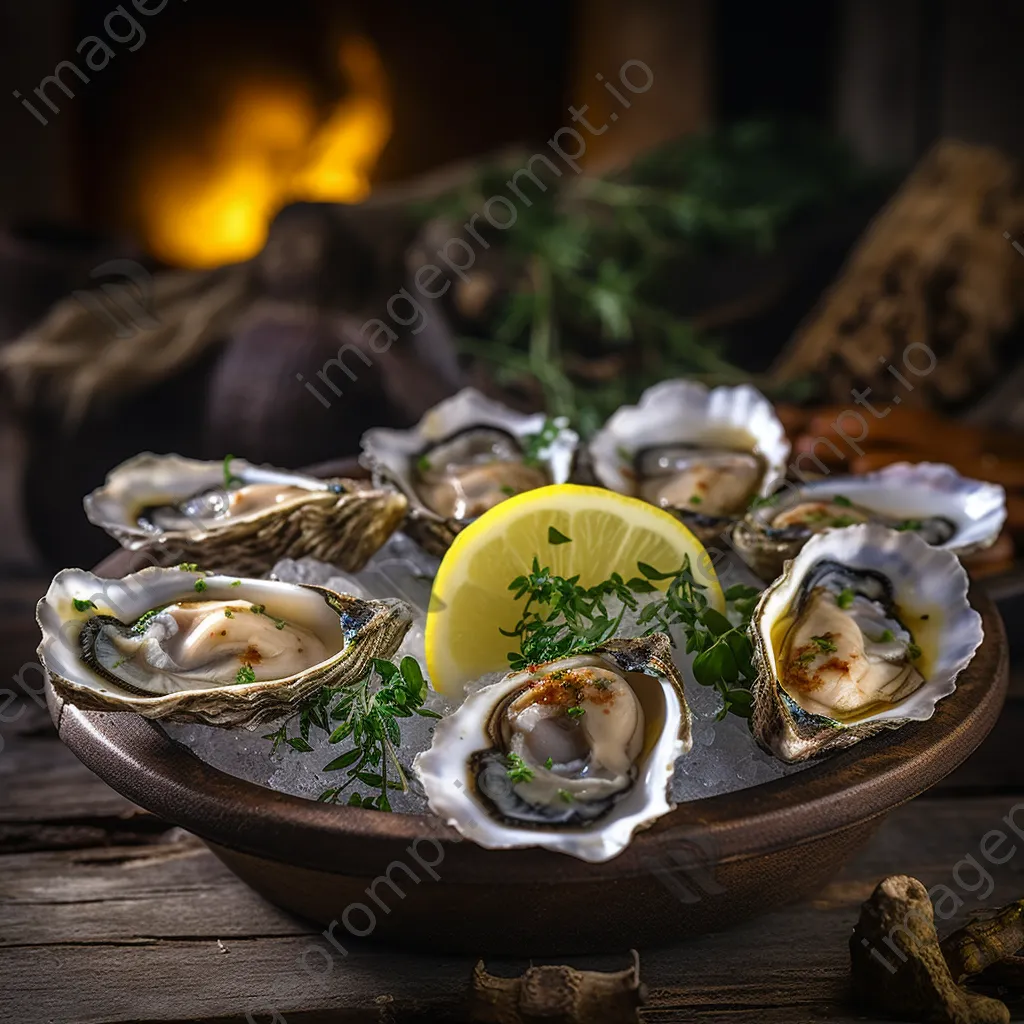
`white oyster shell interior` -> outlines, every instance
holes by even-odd
[[[496,428],[520,442],[542,431],[547,418],[543,413],[525,414],[514,411],[471,388],[466,388],[427,412],[416,427],[410,430],[375,428],[365,432],[361,442],[363,464],[370,469],[377,484],[389,482],[403,491],[414,507],[424,510],[425,506],[417,485],[416,461],[429,447],[475,427]],[[562,422],[556,436],[539,454],[539,460],[546,469],[552,483],[565,483],[569,478],[579,437]]]
[[[602,862],[617,856],[629,843],[633,834],[673,808],[668,792],[676,758],[689,749],[689,714],[673,685],[665,679],[624,670],[607,656],[593,653],[550,663],[537,672],[518,672],[471,692],[455,712],[437,724],[430,749],[416,756],[415,766],[432,810],[467,837],[486,848],[497,849],[537,846],[592,862]],[[559,735],[558,723],[544,705],[521,700],[524,689],[555,672],[575,670],[593,674],[615,701],[615,720],[604,721],[603,708],[583,701],[583,718],[592,717],[585,730],[581,720],[578,739]],[[496,708],[517,697],[522,705],[516,711],[510,747],[532,769],[529,780],[513,783],[499,757],[474,777],[471,765],[495,748],[489,726]],[[607,808],[591,822],[563,823],[579,800]],[[521,824],[498,810],[509,798],[526,800],[535,813]],[[580,773],[573,770],[581,742],[589,747],[588,768]]]
[[[255,466],[242,459],[230,460],[230,473],[242,483],[229,493],[224,493],[224,463],[195,460],[173,454],[162,455],[146,452],[133,457],[111,471],[103,485],[85,497],[84,506],[89,521],[101,527],[130,549],[137,549],[151,543],[156,536],[176,532],[189,539],[199,539],[220,526],[252,520],[275,510],[287,509],[306,500],[310,493],[330,490],[330,484],[314,478],[266,467]],[[144,511],[163,508],[163,512],[148,519],[139,517]],[[191,506],[179,514],[178,510],[192,499]]]
[[[763,477],[756,488],[756,494],[767,495],[784,479],[790,450],[784,429],[768,399],[750,385],[716,387],[712,390],[695,381],[679,379],[660,382],[644,392],[636,406],[624,406],[615,412],[594,438],[589,448],[595,474],[603,486],[627,494],[637,494],[634,464],[637,452],[678,444],[714,451],[741,451],[758,453],[765,465]]]
[[[857,718],[856,723],[930,719],[938,701],[954,692],[958,674],[967,666],[984,637],[980,617],[967,600],[969,577],[953,553],[930,546],[912,532],[898,532],[874,523],[827,531],[810,539],[782,576],[766,590],[754,618],[759,640],[776,680],[795,702],[812,714],[822,714],[832,707],[836,713],[830,716],[842,725],[844,713],[856,708],[860,696],[839,689],[819,691],[811,700],[801,688],[786,686],[786,668],[780,662],[780,626],[793,619],[804,598],[804,584],[810,571],[827,561],[849,569],[879,573],[890,582],[898,624],[873,620],[870,611],[856,603],[843,613],[869,632],[877,626],[880,637],[888,626],[893,634],[892,646],[906,648],[905,630],[922,650],[912,677],[888,673],[881,694],[889,693],[893,703],[883,709]],[[885,659],[884,643],[868,653]],[[902,651],[892,651],[894,667],[901,663]],[[848,646],[843,635],[836,642]],[[816,630],[810,624],[807,639]]]

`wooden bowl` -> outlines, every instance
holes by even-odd
[[[63,702],[48,688],[51,713],[61,738],[82,762],[128,799],[201,837],[238,876],[273,903],[332,928],[335,942],[343,947],[353,934],[432,952],[562,954],[648,946],[719,928],[810,894],[832,878],[845,860],[874,833],[886,813],[932,786],[964,761],[990,731],[1001,709],[1008,680],[1007,638],[994,603],[976,589],[970,597],[983,618],[985,640],[951,696],[941,702],[932,720],[875,737],[792,776],[740,791],[684,804],[635,837],[625,852],[605,864],[589,864],[543,850],[488,851],[465,840],[437,818],[333,806],[279,793],[232,776],[206,764],[153,723],[132,714],[87,712]],[[98,568],[100,575],[121,576],[127,569],[129,554],[117,553]]]

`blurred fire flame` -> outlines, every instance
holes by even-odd
[[[237,86],[208,146],[201,152],[159,151],[141,175],[140,217],[143,236],[150,251],[168,263],[203,269],[250,258],[263,247],[271,219],[285,203],[296,200],[357,202],[370,192],[370,175],[390,135],[392,123],[387,80],[378,53],[368,41],[354,37],[342,43],[338,61],[351,90],[325,120],[319,117],[311,91],[300,84],[262,81],[242,82]]]

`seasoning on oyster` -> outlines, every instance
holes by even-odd
[[[374,658],[390,657],[411,623],[411,611],[400,600],[364,601],[319,587],[211,575],[175,568],[148,568],[119,580],[106,580],[75,568],[59,572],[36,611],[43,638],[38,652],[54,691],[66,701],[87,709],[136,712],[149,718],[251,728],[286,713],[296,702],[323,685],[340,686],[361,678]]]
[[[456,535],[471,521],[509,496],[551,484],[560,484],[568,481],[579,436],[562,419],[550,420],[542,413],[522,415],[468,387],[427,412],[414,430],[370,429],[362,437],[362,459],[377,486],[397,488],[409,501],[409,513],[404,529],[428,552],[442,557]]]
[[[930,545],[951,550],[961,557],[990,546],[998,536],[1005,518],[1005,494],[1002,487],[962,477],[950,466],[928,463],[897,463],[875,473],[788,484],[765,499],[755,501],[743,520],[734,528],[732,540],[740,556],[763,578],[770,581],[779,575],[786,560],[794,557],[810,537],[826,530],[870,522],[917,534]]]
[[[608,860],[622,851],[636,832],[673,808],[667,794],[676,758],[690,749],[690,716],[679,675],[671,661],[669,638],[660,633],[641,638],[612,640],[588,652],[508,674],[501,680],[471,692],[460,707],[436,726],[430,749],[418,755],[414,763],[432,810],[469,838],[490,849],[538,846],[595,862]]]
[[[594,473],[601,485],[621,493],[637,496],[677,514],[704,541],[713,540],[746,509],[754,495],[767,495],[784,478],[789,449],[784,430],[768,400],[751,386],[709,388],[689,380],[670,380],[659,383],[643,393],[638,405],[619,408],[589,444]]]
[[[525,453],[517,440],[511,435],[499,429],[475,428],[456,435],[426,451],[415,461],[418,494],[431,510],[447,519],[466,521],[476,518],[507,497],[549,484],[551,480],[543,467],[524,462]]]
[[[358,571],[401,523],[408,505],[402,495],[374,488],[363,480],[321,479],[253,465],[230,456],[222,463],[143,453],[114,468],[103,485],[83,499],[87,517],[129,549],[149,548],[158,554],[166,550],[171,559],[195,561],[239,574],[262,573],[282,558],[313,557],[336,564],[346,571]]]
[[[761,597],[751,623],[755,649],[754,732],[761,745],[785,761],[798,761],[853,744],[877,731],[932,717],[937,701],[953,692],[957,675],[969,663],[982,638],[981,619],[967,601],[967,576],[954,554],[931,546],[911,531],[898,532],[872,522],[816,535]]]

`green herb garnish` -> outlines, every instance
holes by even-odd
[[[919,659],[922,655],[922,648],[914,642],[908,645],[907,653],[910,659],[915,660]]]
[[[225,610],[224,614],[226,618],[232,618],[234,617],[234,613],[229,609],[225,609]]]
[[[231,473],[231,463],[235,457],[229,454],[224,457],[223,464],[223,482],[225,490],[229,490],[235,485],[240,485],[244,483],[243,479]]]
[[[424,454],[418,457],[416,461],[416,467],[420,472],[424,472],[428,471],[432,468],[432,464],[427,456]]]
[[[759,496],[755,496],[750,502],[749,509],[757,509],[765,507],[775,506],[778,502],[780,497],[780,492],[776,492],[771,495],[763,497]]]
[[[84,612],[97,607],[95,603],[91,600],[74,598],[72,603],[74,608],[77,612]]]
[[[255,682],[256,677],[255,672],[251,665],[245,663],[239,668],[235,681],[236,684],[246,684]]]
[[[284,744],[303,752],[313,750],[308,741],[313,728],[328,733],[328,743],[350,742],[351,747],[324,766],[323,772],[346,771],[346,781],[323,791],[317,799],[322,802],[338,803],[347,797],[347,805],[385,811],[392,810],[387,796],[388,790],[408,790],[407,769],[399,762],[398,753],[401,741],[400,719],[417,715],[436,719],[442,716],[422,706],[428,690],[418,661],[406,656],[399,664],[373,658],[361,680],[338,687],[325,686],[304,702],[298,714],[284,723],[275,732],[262,737],[273,742],[272,753]],[[353,792],[349,788],[358,783],[375,791],[370,795]],[[299,736],[289,736],[289,724],[298,718]]]
[[[522,783],[531,781],[534,777],[534,772],[518,754],[510,753],[506,756],[507,770],[507,776],[515,783]]]
[[[834,495],[831,500],[833,504],[843,507],[852,507],[853,503],[850,499],[842,495]]]
[[[850,587],[846,587],[837,595],[836,602],[839,608],[846,610],[850,608],[854,602],[856,595],[854,590]]]
[[[922,529],[922,521],[917,519],[907,519],[895,525],[894,529],[901,532],[908,531],[916,531]]]
[[[250,606],[250,611],[254,614],[260,615],[265,613],[266,609],[265,604],[255,604]]]
[[[893,631],[889,629],[885,629],[880,636],[875,642],[882,643],[886,643],[891,642],[895,639]]]
[[[509,497],[516,495],[518,493],[516,489],[512,487],[507,485],[502,485],[499,489],[501,493]]]
[[[823,635],[813,636],[809,639],[822,653],[835,653],[838,649],[836,644],[832,641],[830,632]]]
[[[537,469],[543,465],[542,453],[557,439],[563,424],[549,416],[542,426],[540,432],[523,436],[523,464]]]
[[[837,528],[843,528],[858,524],[856,517],[845,515],[831,518],[830,523],[831,526]]]
[[[177,568],[182,571],[191,572],[195,572],[199,571],[198,563],[180,563]]]
[[[204,579],[197,579],[194,584],[194,588],[197,593],[202,593],[208,589],[207,585]]]
[[[545,768],[549,770],[553,769],[553,757],[549,756],[545,762]]]
[[[582,707],[577,705],[567,708],[567,715],[574,718],[578,718],[585,714],[586,710]]]
[[[238,587],[242,585],[242,581],[240,580],[235,580],[229,585],[232,587]]]
[[[554,527],[549,525],[548,532],[548,543],[552,545],[559,545],[567,543],[571,543],[571,538],[563,534]]]
[[[689,503],[695,505],[699,505],[703,503],[703,498],[699,495],[693,494],[689,499]]]
[[[563,802],[570,803],[574,802],[574,797],[570,792],[564,789],[558,789],[557,793],[559,797]]]

